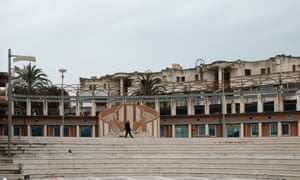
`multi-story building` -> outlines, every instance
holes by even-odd
[[[300,57],[280,55],[262,61],[217,61],[206,65],[203,60],[197,60],[194,68],[184,69],[177,63],[159,72],[151,73],[162,80],[161,84],[166,88],[164,95],[152,96],[131,96],[133,91],[139,87],[139,76],[142,72],[124,73],[117,73],[100,77],[80,78],[80,91],[73,96],[65,96],[63,102],[61,97],[45,96],[28,96],[14,95],[13,102],[13,129],[15,135],[61,136],[63,131],[66,136],[90,136],[94,137],[111,136],[121,136],[124,129],[123,125],[126,120],[130,120],[136,136],[169,137],[256,137],[283,136],[300,136],[300,94],[298,90],[300,79]],[[0,132],[5,135],[7,131],[7,117],[3,114],[0,123]]]
[[[203,60],[197,60],[194,68],[184,69],[178,64],[173,64],[171,68],[164,69],[159,72],[153,72],[154,77],[159,77],[162,81],[162,85],[166,87],[166,94],[182,94],[210,93],[221,92],[224,84],[224,88],[225,92],[252,90],[263,88],[267,88],[272,89],[296,87],[299,83],[300,61],[300,57],[287,56],[283,55],[278,55],[267,60],[255,61],[244,61],[240,60],[232,61],[217,61],[210,64],[205,64]],[[132,90],[135,90],[139,85],[138,76],[143,72],[134,72],[132,73],[114,73],[116,74],[102,76],[98,78],[94,76],[90,78],[80,78],[80,89],[82,92],[87,91],[109,96],[124,96],[131,95]]]

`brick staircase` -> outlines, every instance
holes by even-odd
[[[17,179],[37,179],[63,177],[85,177],[92,176],[96,177],[117,176],[154,176],[177,177],[186,176],[216,178],[236,178],[269,179],[279,180],[300,179],[300,137],[264,138],[194,138],[190,139],[186,138],[179,138],[173,139],[163,138],[159,139],[147,138],[67,138],[41,137],[13,137],[11,150],[12,158],[10,159],[5,158],[7,151],[7,137],[0,137],[0,178],[4,176],[10,180]]]

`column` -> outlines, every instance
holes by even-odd
[[[300,121],[298,121],[298,136],[300,136]]]
[[[219,88],[218,89],[222,90],[223,86],[222,79],[223,79],[222,75],[223,77],[223,67],[220,66],[218,69],[218,80]]]
[[[80,129],[79,125],[76,125],[76,137],[80,137]]]
[[[77,96],[76,103],[76,116],[80,116],[80,110],[81,106],[80,108],[80,103],[78,98]]]
[[[29,136],[31,136],[31,128],[29,123],[27,126],[27,136],[31,137]]]
[[[120,96],[123,96],[124,88],[123,90],[124,86],[123,88],[124,82],[123,78],[120,78]]]
[[[95,137],[95,133],[96,135],[95,130],[95,125],[93,125],[92,128],[92,137]]]
[[[260,137],[262,137],[262,123],[260,121],[258,124],[258,132],[259,130],[258,135]]]
[[[46,137],[47,137],[47,125],[44,125],[43,130],[43,136]]]
[[[193,102],[191,97],[188,97],[187,104],[187,109],[188,107],[187,111],[188,109],[188,115],[194,115],[195,114],[194,111],[194,107]]]
[[[104,136],[103,127],[103,121],[102,119],[101,121],[99,117],[98,124],[98,135],[99,137],[103,137]]]
[[[91,116],[96,116],[96,104],[94,99],[92,99],[91,102]]]
[[[46,97],[43,101],[43,115],[46,116],[48,115],[48,103],[46,99]]]
[[[279,121],[277,126],[278,130],[277,128],[278,133],[278,137],[282,137],[282,123]]]
[[[177,137],[175,135],[175,125],[173,123],[172,128],[172,138],[173,138]]]
[[[208,100],[208,97],[205,97],[205,115],[209,115],[210,109],[209,104],[210,104]]]
[[[60,137],[64,137],[63,131],[64,133],[63,128],[63,127],[64,126],[60,125]]]
[[[298,90],[296,93],[296,97],[297,101],[296,108],[297,111],[300,111],[300,94]]]
[[[230,113],[235,114],[236,114],[236,105],[234,101],[233,101],[231,105],[231,108],[232,112]]]
[[[282,112],[284,108],[283,107],[283,102],[282,93],[280,92],[278,92],[275,100],[275,112]]]
[[[244,97],[242,93],[240,96],[240,113],[245,113],[245,108]]]
[[[157,126],[158,132],[157,134],[159,135],[157,135],[159,139],[160,137],[160,116],[158,116],[157,122],[158,126],[157,124],[158,128]]]
[[[208,138],[209,134],[209,124],[205,124],[205,136],[207,136]]]
[[[263,111],[263,104],[261,95],[260,92],[257,96],[257,109],[258,113],[264,112]]]
[[[244,138],[244,123],[242,123],[244,122],[240,123],[240,137],[243,138]]]
[[[188,124],[188,138],[191,138],[192,136],[192,125],[190,124]]]
[[[29,97],[26,99],[26,114],[27,116],[31,116],[31,101]]]
[[[158,120],[154,120],[152,124],[153,128],[152,126],[153,130],[152,133],[153,131],[153,138],[158,138],[158,130],[159,132],[158,127]]]
[[[174,116],[176,115],[176,99],[175,101],[172,97],[171,102],[171,106],[170,104],[171,108],[171,115]]]

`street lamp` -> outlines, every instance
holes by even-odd
[[[225,108],[227,108],[226,106],[224,87],[225,89],[224,84],[225,79],[224,75],[225,77],[224,68],[224,63],[222,66],[222,132],[223,138],[226,137],[226,131],[225,116]]]
[[[62,81],[61,86],[61,109],[62,121],[62,125],[61,136],[64,136],[64,91],[63,86],[64,82],[63,84],[64,72],[65,74],[67,70],[62,67],[58,70],[61,74]]]
[[[36,60],[37,59],[33,56],[11,55],[11,49],[8,49],[8,157],[12,156],[11,155],[11,146],[12,128],[12,96],[11,73],[11,59],[12,57],[14,62],[22,61],[26,61],[35,62]]]

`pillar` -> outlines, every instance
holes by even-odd
[[[47,134],[47,125],[44,125],[43,130],[43,136],[45,137],[49,136]]]
[[[231,105],[231,108],[232,112],[230,113],[235,114],[236,114],[236,105],[234,101],[233,101]]]
[[[243,138],[244,138],[244,123],[242,123],[244,122],[240,123],[240,137]]]
[[[94,99],[92,99],[91,102],[91,116],[96,116],[96,104]]]
[[[29,97],[26,99],[26,114],[27,116],[31,116],[31,101]]]
[[[298,136],[300,136],[300,121],[298,121]]]
[[[120,96],[123,96],[124,88],[124,82],[123,78],[120,78]]]
[[[80,129],[79,125],[76,125],[76,137],[80,137]]]
[[[257,109],[258,113],[264,112],[263,111],[263,104],[261,95],[260,92],[257,96]]]
[[[93,125],[92,128],[92,137],[95,137],[95,133],[96,135],[95,130],[95,125]]]
[[[187,111],[188,109],[188,115],[194,115],[195,114],[194,111],[194,105],[191,97],[188,97],[187,104],[187,109],[188,107]]]
[[[279,121],[277,126],[278,130],[277,128],[278,133],[278,137],[282,137],[282,123]]]
[[[63,128],[64,128],[61,124],[60,127],[60,137],[64,137],[64,133],[62,132],[64,132]]]
[[[175,125],[173,123],[172,128],[172,138],[175,138]]]
[[[159,132],[158,127],[158,120],[154,120],[152,124],[153,128],[153,138],[158,138],[158,130]]]
[[[190,124],[188,124],[188,138],[191,138],[192,136],[192,125]]]
[[[219,88],[218,89],[222,90],[223,86],[223,81],[222,83],[223,76],[222,78],[223,74],[223,70],[224,72],[223,67],[220,66],[218,69],[218,80]]]
[[[81,109],[80,111],[81,106],[80,108],[80,103],[78,99],[78,98],[77,96],[76,103],[76,113],[75,111],[76,115],[76,116],[80,116],[80,113]]]
[[[43,101],[43,115],[46,116],[48,115],[48,103],[46,97]]]
[[[104,136],[103,129],[103,120],[99,120],[101,119],[99,117],[98,124],[98,135],[99,137],[103,137]]]
[[[208,100],[208,97],[205,97],[205,115],[209,115],[210,109],[209,104],[210,104]]]
[[[31,137],[29,136],[31,136],[31,128],[29,123],[27,126],[27,136]]]
[[[262,137],[262,123],[260,121],[258,124],[258,132],[259,130],[258,135],[260,137]]]
[[[245,113],[245,107],[244,98],[243,94],[240,94],[240,113]]]
[[[298,90],[296,93],[296,97],[297,101],[296,108],[297,111],[300,111],[300,94]]]
[[[280,92],[278,92],[276,97],[275,100],[275,112],[282,112],[284,108],[283,107],[283,102],[282,93]]]
[[[171,102],[171,106],[170,104],[171,108],[171,115],[174,116],[176,115],[176,99],[175,101],[172,97]]]
[[[158,125],[157,130],[158,128],[158,132],[157,135],[158,133],[158,138],[160,138],[160,116],[158,116],[157,123],[157,127]]]
[[[209,134],[209,124],[205,124],[205,136],[207,136],[208,138]]]

